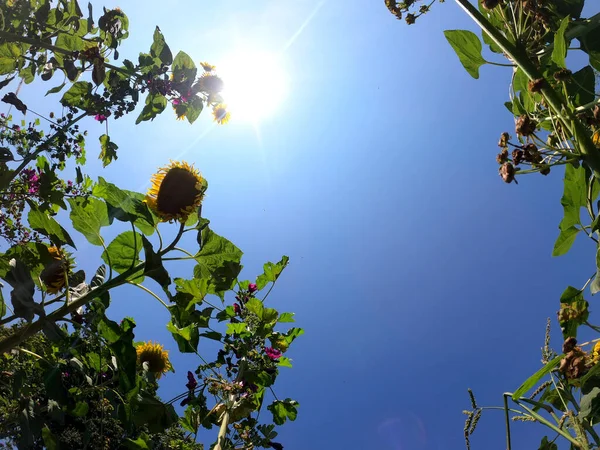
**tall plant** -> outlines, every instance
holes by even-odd
[[[0,236],[4,241],[0,262],[0,275],[10,291],[10,302],[0,298],[0,388],[2,393],[0,439],[21,448],[61,448],[82,441],[87,448],[164,448],[172,437],[183,448],[197,448],[201,428],[214,429],[213,449],[284,448],[276,440],[275,426],[296,418],[298,403],[290,398],[278,399],[273,389],[280,367],[291,367],[291,360],[285,354],[294,340],[304,332],[301,328],[281,328],[294,321],[292,313],[281,313],[267,305],[273,287],[289,260],[285,256],[277,263],[268,263],[254,282],[240,279],[242,250],[212,230],[201,209],[208,183],[196,168],[184,161],[175,161],[157,171],[146,194],[127,191],[99,176],[95,182],[86,171],[86,132],[81,128],[85,118],[106,124],[106,133],[100,137],[100,156],[104,166],[116,160],[118,146],[108,135],[108,123],[135,111],[139,101],[144,103],[135,123],[152,120],[170,104],[177,118],[193,123],[205,107],[211,107],[215,122],[226,123],[230,118],[220,94],[224,86],[213,65],[200,62],[200,71],[187,53],[173,54],[157,26],[150,49],[139,54],[136,62],[120,58],[119,47],[128,36],[128,18],[121,9],[103,10],[96,23],[91,2],[85,14],[76,0],[5,0],[0,9],[0,87],[3,101],[17,114],[34,120],[15,123],[14,115],[0,115]],[[161,343],[135,341],[135,317],[114,322],[105,313],[124,285],[135,286],[164,307],[170,319],[165,325],[182,353],[196,354],[198,366],[177,369],[188,373],[180,395],[166,402],[156,396],[157,383],[174,367]],[[58,80],[59,84],[48,90],[48,95],[59,93],[62,116],[44,112],[19,98],[20,89],[28,84]],[[84,257],[76,248],[82,239],[104,251],[93,276],[75,267]],[[170,264],[184,259],[194,264],[192,278],[177,277]],[[180,241],[186,233],[196,234],[194,248],[181,248]],[[120,232],[110,243],[105,238],[108,226]],[[61,171],[75,168],[73,180],[61,179]],[[215,341],[221,348],[212,355],[205,343]],[[67,224],[58,213],[61,209],[69,212]],[[265,406],[272,420],[258,416]],[[165,230],[173,239],[163,239]]]
[[[505,393],[501,408],[505,411],[507,448],[511,450],[510,420],[535,421],[547,427],[551,435],[542,440],[540,449],[557,449],[556,439],[565,439],[574,448],[590,449],[600,447],[600,438],[594,428],[600,419],[600,338],[578,345],[576,338],[579,327],[584,326],[598,332],[600,328],[592,324],[585,297],[600,292],[600,200],[600,107],[596,82],[600,69],[600,13],[588,18],[582,17],[585,0],[479,0],[477,7],[467,0],[456,0],[457,4],[471,17],[481,30],[481,38],[468,30],[447,30],[445,35],[465,69],[474,78],[479,78],[479,68],[485,64],[507,66],[512,72],[509,98],[505,105],[515,122],[514,133],[502,132],[498,144],[500,151],[496,157],[501,178],[507,183],[517,182],[518,176],[535,173],[546,175],[556,166],[564,166],[564,191],[561,201],[565,214],[559,225],[559,235],[554,245],[553,256],[559,256],[568,252],[578,235],[585,235],[599,249],[592,275],[579,287],[568,286],[561,296],[558,317],[564,343],[559,356],[549,348],[549,321],[542,358],[543,366],[513,393]],[[436,3],[425,4],[412,0],[401,2],[385,0],[390,13],[412,25]],[[474,394],[469,390],[471,401],[464,430],[467,446],[483,411],[489,408],[477,405]],[[583,52],[590,64],[573,71],[569,52]],[[483,43],[490,49],[492,61],[482,55]],[[499,63],[496,59],[504,57],[506,62]]]

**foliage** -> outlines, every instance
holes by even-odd
[[[505,104],[515,121],[514,139],[507,131],[501,134],[498,144],[500,151],[496,157],[501,178],[507,183],[517,182],[519,176],[534,173],[546,175],[556,166],[564,166],[564,188],[561,203],[564,213],[552,254],[558,256],[566,254],[579,235],[587,236],[597,249],[591,277],[579,288],[569,286],[560,296],[559,324],[564,342],[559,356],[550,347],[550,320],[547,328],[541,368],[524,382],[515,392],[504,394],[507,446],[511,450],[510,420],[537,422],[547,427],[555,438],[544,437],[539,449],[557,449],[557,438],[567,440],[572,448],[600,448],[600,438],[593,426],[600,422],[600,338],[577,346],[577,331],[583,326],[599,333],[600,328],[590,323],[592,316],[586,296],[600,292],[600,106],[597,82],[600,69],[600,13],[588,18],[582,17],[585,0],[478,0],[478,8],[466,0],[455,0],[482,30],[481,40],[474,32],[466,30],[447,30],[445,35],[462,65],[473,78],[478,78],[480,69],[484,65],[508,66],[512,71],[509,100]],[[385,4],[392,14],[410,24],[427,12],[435,1],[426,6],[414,0],[400,2],[385,0]],[[478,406],[470,389],[471,409],[464,411],[467,416],[464,431],[467,447],[483,411],[491,408]],[[581,52],[587,62],[577,70],[573,69],[571,52]],[[501,63],[494,60],[503,55],[508,60]],[[489,56],[484,56],[484,43],[489,50]]]
[[[255,282],[240,280],[242,250],[214,231],[202,213],[202,199],[209,184],[185,162],[174,162],[152,177],[152,190],[145,194],[123,190],[99,176],[95,181],[85,172],[87,132],[80,128],[87,117],[106,125],[106,133],[100,137],[100,158],[105,166],[117,160],[118,145],[108,134],[108,122],[139,110],[136,123],[150,122],[170,105],[178,118],[193,123],[205,107],[212,107],[216,122],[223,123],[230,118],[219,97],[224,85],[212,65],[202,62],[200,71],[185,52],[173,54],[157,26],[150,49],[141,53],[135,62],[120,58],[119,48],[128,35],[129,20],[121,9],[104,10],[96,20],[91,3],[84,13],[76,0],[8,0],[0,10],[0,97],[14,113],[0,116],[0,272],[11,301],[0,298],[0,442],[22,449],[61,448],[202,449],[197,437],[201,428],[215,429],[214,449],[251,448],[277,448],[275,425],[296,419],[298,403],[292,399],[278,401],[273,389],[281,367],[292,367],[287,351],[304,330],[281,325],[293,322],[293,313],[281,313],[265,303],[289,258],[267,263]],[[125,284],[138,287],[167,309],[169,320],[165,325],[181,352],[196,354],[199,365],[187,368],[187,382],[177,397],[164,402],[156,394],[160,377],[172,367],[161,344],[136,342],[135,318],[124,318],[119,324],[106,316],[112,300]],[[26,105],[18,95],[22,86],[56,80],[46,95],[58,95],[64,117],[41,113],[36,105]],[[76,266],[86,257],[76,248],[84,241],[103,250],[94,275],[87,274]],[[195,263],[192,278],[182,278],[172,271],[171,263],[183,260]],[[177,246],[186,232],[196,234],[196,248],[186,249]],[[38,117],[32,121],[16,121],[16,114]],[[75,169],[73,179],[61,179],[62,172]],[[215,357],[208,352],[215,342],[221,347]],[[171,242],[163,241],[164,231],[174,236]],[[117,236],[107,243],[106,235]],[[265,407],[269,413],[258,416]]]

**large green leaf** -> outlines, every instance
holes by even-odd
[[[60,101],[63,106],[68,106],[80,108],[86,110],[92,103],[92,98],[91,94],[92,88],[92,84],[84,81],[79,81],[74,83],[68,91],[64,93],[62,98]]]
[[[107,206],[105,202],[94,198],[83,199],[83,198],[68,199],[71,207],[70,216],[74,229],[82,233],[91,244],[96,245],[102,245],[103,240],[100,234],[101,227],[110,225],[108,214]]]
[[[120,274],[139,264],[139,255],[143,245],[142,237],[138,232],[128,231],[119,235],[109,244],[107,248],[102,254],[102,259],[114,270]],[[131,277],[136,277],[134,282],[139,282],[143,281],[142,271],[139,271]]]
[[[146,98],[146,103],[142,111],[136,121],[136,125],[144,121],[152,120],[166,108],[167,102],[167,98],[160,94],[149,94]]]
[[[554,45],[552,53],[552,59],[559,67],[564,68],[566,67],[565,63],[565,59],[567,54],[567,50],[568,44],[565,38],[565,32],[571,19],[567,16],[562,20],[559,28],[556,32],[554,36]]]
[[[195,257],[197,264],[194,270],[194,276],[197,278],[212,278],[218,270],[226,266],[228,262],[239,263],[243,254],[241,250],[228,240],[212,231],[207,225],[201,232],[202,247]],[[235,280],[234,276],[231,281]]]
[[[177,327],[172,321],[167,324],[167,329],[173,336],[178,345],[179,351],[183,353],[195,353],[197,349],[199,340],[199,333],[197,325],[191,325],[181,328]]]
[[[455,51],[460,61],[469,74],[475,79],[479,79],[479,67],[486,63],[486,61],[482,56],[482,45],[480,40],[473,32],[465,30],[446,30],[444,33],[448,41]]]
[[[572,78],[572,82],[567,85],[567,91],[575,106],[582,106],[595,100],[595,74],[593,68],[588,65],[573,74]]]
[[[273,422],[278,425],[281,425],[286,422],[286,420],[294,421],[297,416],[297,407],[300,405],[295,401],[288,398],[282,401],[277,400],[267,407],[268,410],[272,412],[273,418]]]
[[[552,369],[558,365],[564,355],[559,355],[550,361],[530,377],[514,392],[512,396],[513,400],[517,400],[525,394],[536,385],[545,376],[550,373]]]
[[[582,397],[580,403],[580,411],[578,416],[582,419],[588,420],[592,425],[600,422],[600,387],[594,387],[593,389]]]
[[[144,274],[154,280],[168,293],[168,287],[171,283],[171,279],[168,272],[163,265],[161,256],[156,253],[153,248],[152,245],[145,236],[141,236],[145,254],[145,261]]]
[[[153,39],[153,43],[151,47],[150,54],[154,57],[159,59],[163,64],[167,65],[171,65],[173,61],[173,57],[168,45],[166,43],[163,35],[158,27],[155,28]]]
[[[39,210],[33,205],[28,215],[28,221],[31,228],[45,236],[47,236],[53,243],[62,245],[67,244],[74,248],[76,248],[72,239],[66,230],[52,217],[46,213]]]
[[[280,261],[275,264],[271,262],[267,262],[263,267],[264,273],[257,278],[256,282],[258,290],[262,289],[270,282],[275,282],[283,270],[289,262],[289,257],[284,255]]]
[[[93,193],[94,195],[103,199],[113,207],[112,211],[118,220],[131,221],[146,235],[152,235],[156,219],[149,210],[146,204],[143,200],[144,196],[138,193],[122,190],[115,185],[108,182],[103,178],[99,176],[98,183],[94,186]]]
[[[560,256],[566,254],[570,249],[573,244],[580,229],[573,226],[561,231],[556,241],[553,249],[552,256]]]

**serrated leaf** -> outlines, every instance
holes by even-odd
[[[482,45],[480,40],[473,32],[465,30],[446,30],[444,33],[446,38],[456,53],[463,66],[473,78],[478,79],[479,77],[479,69],[482,65],[486,64],[486,60],[482,56]]]
[[[279,323],[288,323],[295,322],[295,319],[292,317],[296,314],[288,312],[283,312],[285,313],[281,313],[278,320]]]
[[[289,262],[289,257],[284,255],[280,261],[275,264],[268,261],[263,267],[264,273],[257,278],[256,282],[258,290],[262,289],[270,282],[275,282],[283,270]]]

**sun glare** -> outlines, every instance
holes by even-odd
[[[225,84],[222,96],[232,116],[232,120],[238,119],[256,122],[275,114],[285,98],[287,78],[280,59],[277,55],[269,53],[247,52],[239,51],[227,58],[217,66],[218,71]]]

